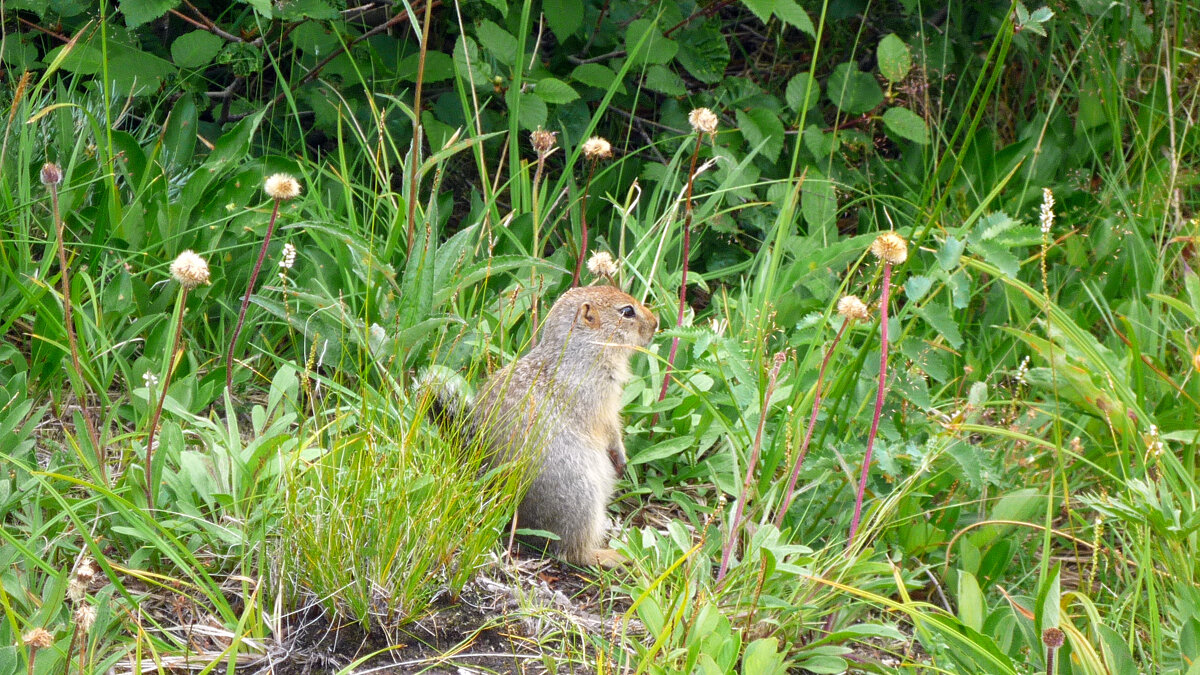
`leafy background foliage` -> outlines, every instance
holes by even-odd
[[[1061,2],[1049,7],[758,0],[660,3],[473,0],[391,5],[314,0],[193,3],[173,0],[4,0],[4,103],[0,245],[0,455],[10,469],[1,479],[0,672],[105,669],[144,653],[244,666],[295,641],[282,612],[313,606],[389,638],[493,569],[520,482],[422,425],[421,373],[448,367],[474,383],[524,350],[539,315],[570,282],[586,222],[591,245],[622,259],[621,283],[660,312],[665,330],[625,394],[630,460],[613,512],[630,568],[597,584],[617,601],[618,632],[539,633],[533,641],[543,663],[662,672],[836,672],[934,666],[950,672],[1045,672],[1044,629],[1065,631],[1057,672],[1191,672],[1200,651],[1195,532],[1199,283],[1195,274],[1197,15],[1188,3]],[[846,292],[877,303],[882,277],[866,246],[884,229],[909,239],[909,259],[893,273],[886,394],[868,479],[865,533],[847,548],[846,534],[881,371],[878,321],[842,326],[833,308]],[[227,398],[223,360],[273,205],[260,191],[264,176],[283,170],[302,179],[304,195],[283,205]],[[173,351],[177,294],[167,266],[185,248],[208,258],[213,282],[187,295],[180,356]],[[61,164],[66,271],[58,263],[53,206],[37,172],[46,160]],[[795,501],[782,508],[814,401],[818,412]],[[160,383],[168,387],[153,465],[146,467],[146,438]],[[687,114],[702,105],[720,113],[719,133],[696,141]],[[527,143],[537,127],[556,132],[559,149],[540,165]],[[593,134],[612,140],[617,158],[593,164],[578,149]],[[689,255],[683,260],[684,190],[695,183]],[[84,556],[99,566],[81,599],[70,595]],[[82,350],[74,368],[63,313],[69,301]],[[54,646],[33,651],[22,639],[35,626],[51,630]],[[1054,222],[1039,227],[1045,188],[1052,191]],[[283,243],[300,251],[294,268],[278,266]],[[203,644],[189,637],[199,623],[221,629]],[[680,341],[664,397],[667,343]],[[683,323],[672,325],[686,261]],[[97,607],[95,625],[83,631],[78,610]],[[87,416],[97,420],[102,449],[84,431]]]

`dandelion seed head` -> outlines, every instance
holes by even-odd
[[[712,135],[716,133],[719,121],[717,116],[711,109],[704,107],[693,109],[689,114],[688,119],[689,123],[694,131],[698,133]]]
[[[877,236],[870,246],[870,250],[873,255],[887,264],[897,265],[904,262],[907,258],[907,244],[903,237],[892,231],[886,231]]]
[[[612,279],[617,273],[618,269],[618,265],[611,254],[606,251],[598,251],[590,257],[587,263],[588,271],[594,276]]]
[[[866,320],[869,315],[868,307],[856,295],[847,295],[838,300],[837,307],[837,311],[839,315],[848,320]]]
[[[206,261],[192,250],[184,250],[170,266],[170,272],[173,278],[185,288],[190,289],[199,285],[208,284],[210,279],[210,273]]]
[[[531,144],[538,156],[543,158],[551,152],[556,147],[556,132],[548,131],[538,127],[535,131],[531,132],[530,137]]]
[[[584,142],[582,148],[582,153],[587,159],[594,160],[608,159],[612,157],[612,148],[610,142],[603,138],[598,136],[593,136]]]
[[[301,185],[295,178],[288,174],[284,173],[277,173],[268,177],[264,184],[264,191],[272,198],[281,201],[289,200],[295,198],[301,193]]]

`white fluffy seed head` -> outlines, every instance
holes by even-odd
[[[702,107],[693,110],[689,113],[688,118],[689,123],[694,131],[701,134],[706,134],[710,135],[715,134],[718,126],[718,118],[713,111],[706,107]]]
[[[847,295],[838,300],[837,307],[837,311],[839,315],[848,320],[866,320],[869,316],[869,311],[867,306],[856,295]]]
[[[210,273],[206,261],[192,250],[184,250],[170,266],[170,272],[173,278],[185,288],[190,289],[200,285],[209,283]]]
[[[588,159],[593,160],[608,159],[612,157],[612,152],[611,143],[602,137],[594,136],[585,141],[582,147],[582,153]]]
[[[904,262],[907,258],[907,243],[901,236],[892,231],[885,231],[874,240],[870,248],[871,253],[884,262],[888,264],[896,265]]]
[[[590,257],[587,263],[588,270],[593,276],[611,279],[617,274],[618,266],[612,255],[605,251],[598,251]]]
[[[280,201],[289,200],[298,196],[301,192],[301,185],[295,178],[288,174],[284,173],[276,173],[268,177],[264,184],[264,191],[272,198]]]

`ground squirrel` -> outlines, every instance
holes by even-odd
[[[528,353],[490,377],[474,403],[467,408],[443,387],[438,392],[430,413],[443,429],[453,428],[493,449],[493,463],[515,459],[528,462],[528,489],[518,509],[517,526],[551,532],[560,538],[547,546],[551,553],[573,564],[614,566],[623,558],[604,546],[605,512],[617,478],[624,470],[626,461],[620,415],[623,388],[630,376],[629,361],[636,348],[649,345],[658,323],[652,312],[628,294],[610,286],[571,288],[557,300],[545,318],[538,343]]]

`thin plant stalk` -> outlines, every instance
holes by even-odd
[[[892,263],[884,261],[880,308],[880,332],[881,350],[879,379],[873,416],[856,496],[855,507],[848,535],[847,548],[853,546],[861,518],[862,506],[871,459],[880,421],[886,386],[888,349],[888,309]]]
[[[591,161],[581,201],[580,219],[581,223],[581,241],[580,248],[572,280],[572,287],[578,286],[580,281],[582,268],[587,252],[589,240],[589,233],[586,213],[588,196],[596,165],[596,161]]]
[[[698,131],[696,141],[691,160],[685,196],[685,213],[683,231],[682,271],[676,327],[681,326],[684,319],[686,304],[686,291],[690,251],[690,232],[693,215],[693,198],[694,180],[698,161],[698,157],[704,134]],[[679,337],[675,336],[672,341],[663,375],[663,381],[660,393],[659,401],[664,401],[669,384],[670,377],[677,351],[679,341]],[[657,414],[655,414],[652,425],[657,422]]]
[[[735,507],[735,511],[728,536],[724,545],[716,581],[719,585],[726,575],[735,543],[739,538],[745,506],[748,499],[755,468],[761,453],[762,436],[772,397],[775,389],[780,368],[787,358],[786,352],[775,353],[773,366],[769,374],[767,387],[761,410],[751,454],[748,461],[743,486]]]
[[[825,371],[833,353],[852,320],[846,317],[826,352],[821,363],[814,391],[814,400],[807,428],[788,483],[786,488],[783,502],[776,516],[774,523],[777,528],[781,527],[783,519],[789,508],[794,498],[794,490],[808,449],[812,438],[822,398],[822,388]]]
[[[409,162],[409,189],[407,209],[407,247],[411,252],[415,230],[416,205],[418,194],[418,170],[422,130],[421,111],[424,79],[433,1],[425,0],[422,27],[422,35],[420,44],[414,96],[413,111],[414,115],[412,144]]]
[[[232,385],[233,361],[237,340],[243,327],[248,306],[255,284],[258,275],[261,269],[277,220],[280,207],[281,199],[275,198],[272,212],[264,239],[262,243],[258,257],[250,278],[240,307],[238,319],[233,332],[226,358],[226,389],[232,396]]]
[[[60,267],[60,277],[65,326],[73,368],[80,381],[81,385],[77,393],[80,398],[80,406],[86,429],[102,476],[107,476],[105,451],[101,444],[97,430],[87,405],[86,397],[87,387],[80,361],[77,338],[74,325],[70,286],[70,276],[64,240],[64,224],[61,217],[57,187],[57,181],[51,181],[46,184],[50,191]]]
[[[154,509],[154,495],[156,486],[153,481],[153,454],[156,431],[172,375],[182,353],[180,346],[182,332],[183,318],[189,287],[182,285],[177,307],[177,319],[174,338],[169,358],[170,358],[157,403],[150,422],[146,450],[145,472],[147,505],[149,509]]]

